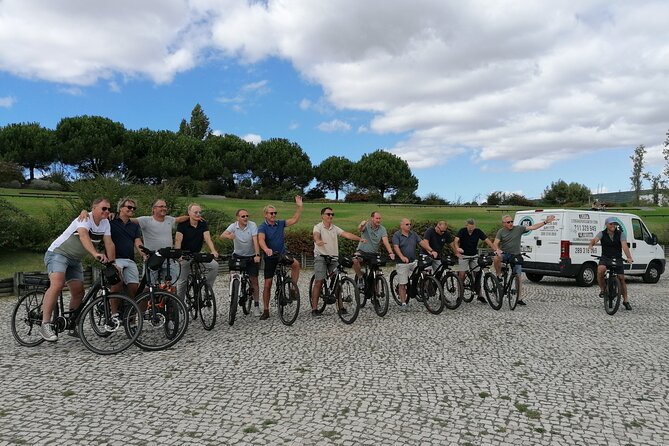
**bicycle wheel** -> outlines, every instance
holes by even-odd
[[[132,345],[141,333],[143,323],[137,303],[129,297],[123,294],[108,294],[93,298],[83,309],[78,319],[77,330],[78,335],[85,347],[98,355],[107,355],[120,353]],[[111,318],[110,299],[118,300],[119,316],[115,318]]]
[[[513,311],[516,308],[518,300],[520,300],[520,277],[517,275],[513,275],[510,280],[508,295],[509,308]]]
[[[235,278],[232,282],[230,293],[230,303],[228,319],[228,323],[231,327],[233,325],[236,317],[239,296],[240,288],[240,280]]]
[[[154,291],[153,296],[148,291],[137,297],[137,302],[143,316],[144,323],[139,336],[135,342],[142,350],[153,351],[166,349],[176,344],[184,335],[188,326],[189,318],[185,305],[176,295],[163,291]]]
[[[397,305],[401,305],[401,303],[399,295],[399,285],[397,277],[397,271],[393,270],[390,275],[390,290],[393,298]]]
[[[246,278],[242,279],[239,298],[240,299],[239,303],[242,308],[244,315],[250,315],[253,299],[250,283],[250,281]]]
[[[285,277],[282,286],[283,287],[279,294],[278,311],[280,319],[283,324],[290,326],[295,322],[299,313],[300,303],[300,298],[299,289],[295,286],[290,278]]]
[[[187,281],[187,289],[185,298],[184,303],[188,313],[193,320],[196,320],[198,316],[198,303],[197,288],[196,290],[197,283],[192,275],[189,275]]]
[[[198,304],[199,315],[204,329],[209,331],[213,329],[216,322],[217,312],[217,308],[215,295],[213,291],[206,281],[203,281],[201,285],[199,296],[200,300]]]
[[[447,271],[442,277],[441,286],[442,286],[444,303],[446,307],[452,310],[457,309],[460,305],[462,301],[463,290],[462,289],[462,284],[457,274],[451,271]]]
[[[359,291],[354,281],[348,277],[342,277],[339,284],[338,300],[340,304],[337,311],[340,319],[346,324],[351,324],[356,320],[360,310],[359,295]]]
[[[483,278],[483,286],[486,297],[490,306],[495,310],[499,310],[502,305],[502,299],[500,295],[500,289],[501,287],[498,280],[493,273],[487,272]]]
[[[418,279],[417,293],[421,295],[422,301],[429,313],[434,314],[439,314],[443,311],[445,303],[445,298],[442,290],[442,286],[436,278],[430,275],[426,275]]]
[[[42,320],[42,303],[44,295],[43,291],[32,291],[22,296],[17,302],[13,309],[11,321],[11,328],[13,336],[18,343],[24,346],[31,347],[39,345],[44,341],[39,332]]]
[[[475,279],[474,275],[471,271],[467,271],[464,277],[462,285],[462,300],[467,303],[472,302],[476,294],[475,285]]]
[[[614,315],[617,311],[619,307],[621,299],[621,287],[620,282],[617,276],[608,279],[607,284],[607,291],[606,296],[604,300],[604,305],[606,313],[610,315]]]
[[[376,276],[374,284],[374,288],[372,296],[372,301],[374,309],[377,315],[381,317],[385,316],[388,310],[389,304],[390,294],[388,282],[384,276]]]

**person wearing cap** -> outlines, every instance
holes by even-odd
[[[475,258],[470,258],[478,255],[478,245],[479,241],[484,241],[491,250],[495,250],[493,243],[482,230],[476,227],[474,219],[467,219],[466,226],[460,229],[457,234],[454,241],[455,251],[456,255],[459,259],[459,270],[458,274],[461,280],[464,280],[467,269],[472,269],[477,266],[477,262]],[[485,298],[481,295],[481,282],[482,270],[478,269],[476,273],[475,282],[474,286],[477,293],[478,300],[483,303],[487,303]],[[463,256],[471,257],[464,259]]]
[[[600,241],[602,248],[601,257],[599,263],[597,273],[598,284],[600,288],[600,297],[605,297],[605,284],[604,277],[607,266],[605,265],[612,259],[621,259],[624,251],[628,263],[633,263],[633,259],[627,242],[625,233],[619,229],[617,220],[613,217],[608,217],[605,221],[605,230],[598,232],[590,242],[588,246],[591,250]],[[623,297],[623,305],[626,310],[632,310],[631,304],[628,301],[627,289],[624,277],[624,268],[622,264],[615,266],[615,270],[621,285],[621,289]]]
[[[493,244],[496,255],[494,258],[494,266],[498,277],[501,273],[501,265],[502,261],[507,262],[511,261],[513,257],[521,254],[521,236],[526,232],[533,230],[538,229],[555,220],[555,215],[550,215],[544,220],[529,226],[519,225],[513,226],[513,218],[509,215],[504,215],[502,218],[503,227],[497,233]],[[519,275],[522,273],[522,264],[516,263],[513,268],[515,273]],[[523,306],[527,304],[522,299],[518,299],[517,305]],[[518,295],[522,297],[521,290],[521,281],[519,281],[518,288]]]

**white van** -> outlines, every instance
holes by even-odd
[[[597,259],[591,255],[601,255],[601,244],[589,250],[588,245],[597,232],[605,229],[605,219],[613,216],[625,234],[635,263],[625,265],[625,275],[642,276],[645,283],[656,283],[665,269],[664,248],[658,244],[656,235],[650,233],[640,217],[633,214],[586,210],[546,209],[530,211],[520,211],[515,214],[514,224],[529,226],[544,220],[551,214],[557,218],[552,222],[538,229],[527,232],[521,237],[521,251],[527,254],[523,266],[523,270],[530,281],[538,282],[545,276],[574,277],[580,286],[589,286],[596,282]]]

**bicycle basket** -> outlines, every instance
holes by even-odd
[[[340,256],[339,259],[339,263],[344,267],[349,268],[353,266],[352,258],[348,256]]]
[[[386,262],[385,261],[381,256],[382,255],[375,254],[377,255],[373,255],[367,256],[365,257],[365,261],[371,266],[378,266],[380,267],[385,266]]]
[[[153,271],[158,271],[161,267],[165,260],[165,258],[161,256],[156,253],[152,253],[149,257],[146,262],[149,269]]]
[[[177,259],[181,257],[182,255],[182,251],[183,250],[170,247],[166,247],[164,248],[160,248],[158,251],[159,255],[165,258],[173,259]]]
[[[488,267],[488,266],[492,265],[493,261],[492,257],[488,256],[483,256],[483,255],[478,257],[477,262],[479,267],[484,268]]]
[[[285,254],[280,257],[280,261],[282,264],[288,266],[293,264],[294,258],[290,255]]]
[[[102,273],[104,276],[105,280],[108,285],[113,285],[118,284],[121,280],[118,269],[113,264],[109,263],[103,268]]]
[[[209,253],[196,252],[198,253],[192,253],[192,261],[196,262],[197,263],[207,263],[211,262],[214,258],[213,254]]]
[[[230,270],[239,271],[246,269],[248,263],[248,259],[246,258],[237,257],[235,256],[236,257],[231,257],[228,262],[228,265]]]

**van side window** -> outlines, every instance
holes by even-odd
[[[632,224],[634,239],[639,240],[643,240],[650,244],[651,237],[650,233],[639,219],[632,219]]]

